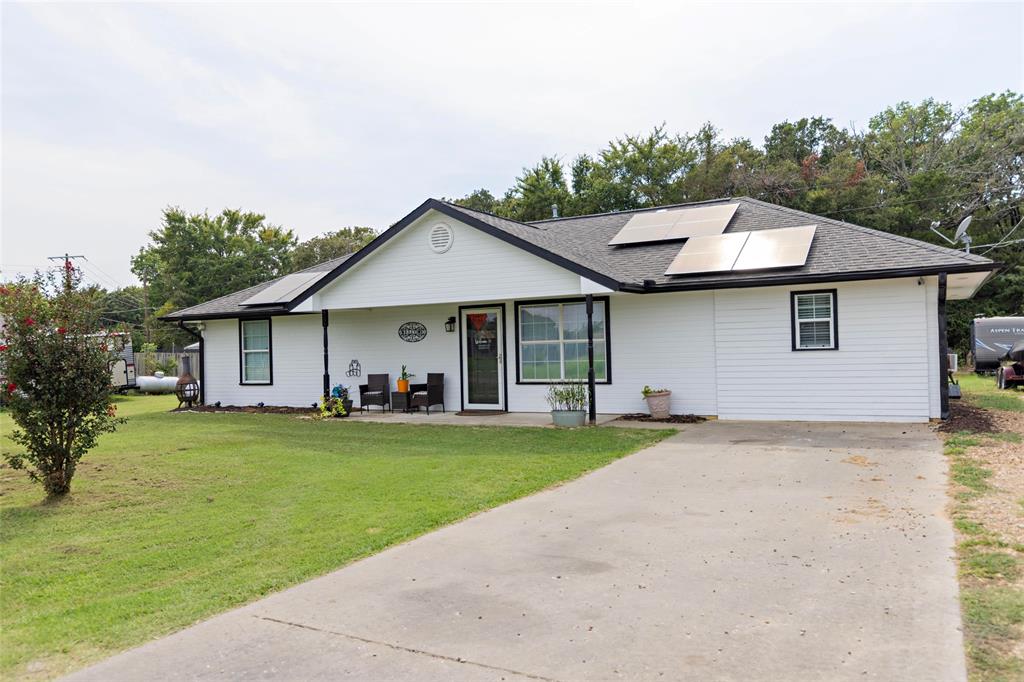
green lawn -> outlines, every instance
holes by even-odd
[[[657,441],[670,432],[604,428],[558,431],[549,429],[375,424],[336,420],[320,422],[279,415],[167,413],[176,402],[169,397],[134,397],[121,400],[119,412],[130,420],[81,462],[69,500],[44,504],[40,487],[29,483],[23,473],[0,467],[0,550],[2,554],[0,676],[51,677],[337,567],[466,516],[572,478]],[[0,449],[10,451],[11,419],[0,413]]]
[[[972,373],[957,374],[957,380],[961,385],[965,399],[976,406],[989,409],[1012,411],[1024,411],[1024,390],[1019,388],[999,390],[996,386],[995,376],[986,375],[982,376]]]

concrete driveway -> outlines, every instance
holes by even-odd
[[[692,426],[663,443],[561,487],[498,508],[108,660],[72,676],[76,680],[282,679],[441,680],[749,680],[960,680],[965,679],[950,522],[944,514],[946,473],[938,439],[924,426],[794,424],[715,422]]]

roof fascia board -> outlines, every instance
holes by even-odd
[[[925,268],[905,268],[901,269],[794,276],[783,276],[744,280],[723,280],[711,282],[657,284],[650,288],[635,285],[625,290],[636,293],[650,293],[762,287],[797,284],[871,280],[933,275],[941,273],[961,273],[990,271],[994,273],[1002,268],[1003,264],[994,262],[982,264],[967,264],[960,266],[932,266]]]

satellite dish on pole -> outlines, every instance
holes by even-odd
[[[969,215],[960,223],[955,233],[954,240],[959,240],[964,237],[969,226],[972,220],[972,216]]]
[[[953,239],[948,238],[938,230],[940,223],[939,221],[932,222],[930,226],[931,231],[938,235],[944,240],[952,245],[956,246],[957,242],[962,242],[965,246],[966,253],[970,253],[972,238],[967,233],[967,229],[971,223],[973,217],[969,215],[961,221],[956,231]]]

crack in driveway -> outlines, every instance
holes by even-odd
[[[341,637],[368,644],[384,646],[394,650],[416,654],[447,661],[515,675],[543,682],[561,682],[557,679],[478,662],[465,659],[403,646],[388,642],[380,641],[358,636],[348,633],[340,632],[266,616],[255,615],[254,618],[265,621],[296,628],[308,630]]]

